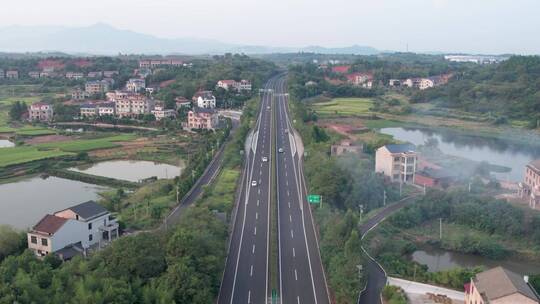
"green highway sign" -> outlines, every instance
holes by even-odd
[[[319,195],[308,195],[307,198],[309,203],[314,204],[320,204],[322,200],[322,197]]]

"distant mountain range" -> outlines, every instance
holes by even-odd
[[[127,30],[121,30],[106,24],[100,23],[85,27],[41,26],[12,26],[0,28],[0,52],[63,52],[73,54],[83,54],[112,55],[120,53],[129,54],[218,54],[230,52],[235,53],[258,54],[297,52],[309,52],[325,54],[344,54],[371,55],[381,53],[376,49],[371,47],[355,45],[341,48],[328,48],[320,46],[310,46],[302,48],[247,45],[232,44],[210,39],[187,38],[169,39],[162,38]]]

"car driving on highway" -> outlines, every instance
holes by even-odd
[[[257,181],[253,180],[251,183],[252,186],[257,186]]]
[[[279,153],[283,153],[284,151],[284,149],[283,148],[279,148],[278,151]]]
[[[265,156],[262,157],[262,162],[267,162],[268,160],[269,159]]]

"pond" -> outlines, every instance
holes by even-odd
[[[70,170],[100,176],[135,182],[138,182],[139,180],[155,176],[160,179],[165,178],[173,178],[181,173],[183,166],[173,166],[168,164],[158,163],[147,161],[116,160],[114,161],[107,161],[76,168],[70,168]]]
[[[25,229],[31,227],[37,223],[43,216],[89,200],[94,200],[99,199],[98,193],[106,190],[108,188],[80,182],[54,177],[49,177],[45,179],[38,177],[34,177],[11,183],[0,184],[0,224],[6,224],[18,229]]]
[[[540,157],[540,149],[536,148],[526,147],[522,145],[512,144],[499,139],[468,135],[450,130],[443,131],[420,128],[398,128],[384,128],[380,130],[381,133],[391,135],[396,139],[402,141],[406,141],[416,145],[423,145],[427,140],[432,138],[438,140],[438,148],[445,154],[456,156],[479,162],[486,161],[492,164],[510,168],[511,172],[501,173],[493,173],[497,178],[517,182],[522,181],[524,174],[526,165],[531,161]]]
[[[16,145],[12,142],[8,140],[2,139],[0,139],[0,148],[13,147]]]
[[[483,266],[486,268],[492,268],[498,266],[502,266],[512,271],[522,275],[536,274],[540,273],[540,263],[525,262],[511,258],[503,260],[492,260],[480,256],[449,251],[431,247],[422,247],[421,249],[414,252],[411,256],[412,260],[428,266],[428,270],[433,272],[438,271],[451,269],[457,267],[468,267]]]

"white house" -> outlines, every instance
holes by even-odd
[[[126,84],[126,90],[130,92],[134,92],[137,93],[142,90],[146,88],[145,80],[144,79],[132,78],[134,79],[129,79],[127,83]]]
[[[216,107],[216,98],[212,93],[211,91],[198,91],[193,97],[193,99],[196,103],[199,108],[212,109]]]
[[[59,211],[53,215],[49,214],[45,215],[27,234],[28,246],[37,256],[42,257],[48,254],[57,254],[63,259],[68,259],[79,252],[86,252],[87,249],[99,247],[106,244],[119,236],[119,227],[117,222],[105,208],[93,201],[90,201]]]
[[[155,117],[157,121],[159,121],[165,118],[170,118],[175,117],[176,113],[177,112],[173,109],[166,109],[163,103],[156,103],[156,104],[154,108],[151,112]]]
[[[376,164],[375,168],[376,172],[381,173],[393,182],[414,183],[415,179],[417,164],[417,154],[413,145],[409,144],[390,144],[379,148],[376,152]]]

